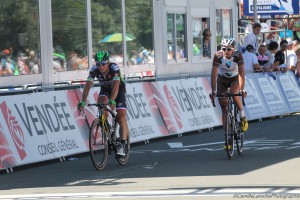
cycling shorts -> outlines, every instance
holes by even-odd
[[[239,84],[239,80],[238,75],[233,77],[229,78],[219,75],[218,74],[217,83],[217,94],[223,94],[221,93],[225,94],[230,86],[232,85],[230,84]]]
[[[116,104],[116,109],[125,109],[127,108],[126,99],[126,90],[124,89],[120,89],[122,90],[119,90],[118,94],[115,100]],[[99,94],[99,98],[101,96],[106,96],[109,100],[111,95],[111,90],[109,89],[105,89],[101,88],[101,90]]]

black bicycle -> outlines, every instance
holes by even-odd
[[[104,168],[107,162],[108,156],[114,151],[115,157],[119,164],[124,165],[126,164],[129,158],[130,148],[130,138],[129,134],[126,143],[125,152],[125,156],[120,156],[116,154],[118,145],[120,144],[120,138],[116,136],[120,127],[116,117],[117,114],[111,110],[108,104],[88,104],[88,106],[94,106],[98,107],[98,116],[93,122],[90,128],[89,143],[90,153],[93,164],[98,171]],[[111,120],[107,120],[104,110],[108,112]]]
[[[236,148],[239,155],[241,155],[243,150],[244,137],[244,133],[241,128],[241,123],[237,106],[234,101],[233,97],[236,96],[241,96],[242,98],[243,105],[245,106],[245,104],[242,91],[236,94],[233,94],[228,91],[227,93],[223,94],[217,94],[216,97],[223,97],[227,98],[228,101],[226,109],[227,111],[225,120],[224,124],[225,136],[225,144],[224,149],[226,150],[228,158],[231,160],[233,157],[235,148],[235,144],[236,144]],[[213,99],[212,102],[214,107],[215,107],[215,103]]]

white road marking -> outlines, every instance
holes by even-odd
[[[277,188],[267,187],[259,188],[261,187],[253,188],[254,187],[246,188],[216,188],[206,189],[183,189],[179,190],[175,189],[167,190],[141,191],[137,191],[123,192],[124,191],[116,192],[99,192],[65,193],[27,194],[3,195],[0,196],[0,200],[4,200],[29,199],[27,200],[52,199],[96,199],[117,198],[115,199],[137,198],[162,197],[174,197],[203,196],[240,196],[245,196],[249,195],[256,196],[264,195],[275,196],[284,196],[287,198],[300,198],[300,188]]]

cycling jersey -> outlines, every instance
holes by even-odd
[[[237,76],[239,73],[238,69],[238,65],[241,63],[243,63],[243,59],[240,53],[237,51],[234,52],[231,58],[227,59],[223,54],[223,51],[217,51],[215,55],[213,63],[218,64],[218,74],[222,76],[227,78],[231,78]]]
[[[87,79],[89,81],[93,81],[96,77],[99,82],[101,87],[101,89],[108,90],[110,91],[112,88],[112,84],[114,80],[120,80],[120,83],[119,90],[121,90],[125,88],[125,83],[121,75],[121,73],[119,67],[114,63],[109,63],[108,70],[109,70],[107,74],[105,75],[104,75],[98,70],[97,66],[93,66],[90,71],[89,75]]]
[[[119,91],[117,96],[115,100],[116,104],[116,109],[125,109],[127,108],[126,101],[126,94],[125,83],[121,75],[119,67],[114,63],[109,63],[108,70],[109,70],[107,74],[105,75],[104,75],[98,70],[97,66],[93,66],[91,69],[87,81],[92,81],[96,78],[97,78],[100,84],[101,88],[99,95],[100,96],[106,96],[109,100],[110,98],[112,89],[112,85],[114,80],[120,80]]]

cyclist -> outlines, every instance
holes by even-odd
[[[122,78],[119,67],[115,63],[111,63],[109,60],[110,56],[108,52],[104,51],[100,51],[95,54],[94,60],[96,64],[91,69],[86,83],[83,91],[82,100],[77,104],[77,108],[80,110],[84,108],[89,91],[93,84],[93,79],[97,78],[100,84],[100,88],[101,88],[98,99],[98,103],[110,104],[111,110],[116,108],[117,114],[117,119],[120,125],[120,135],[121,143],[118,147],[117,151],[117,155],[121,156],[125,156],[125,143],[127,139],[128,135],[128,126],[126,116],[126,107],[127,109],[126,100],[126,90],[125,83]]]
[[[246,98],[246,93],[244,90],[245,79],[244,68],[244,63],[242,55],[237,51],[233,48],[235,47],[235,42],[234,38],[223,38],[221,42],[221,46],[222,46],[221,50],[216,52],[214,56],[212,67],[211,76],[211,84],[212,92],[211,97],[213,101],[217,94],[225,94],[230,87],[230,93],[237,94],[240,90]],[[243,132],[246,132],[248,128],[248,123],[245,116],[245,113],[241,99],[239,96],[233,96],[234,100],[239,110],[241,121],[241,128]],[[224,125],[227,109],[226,111],[227,103],[227,99],[224,97],[219,97],[218,99],[222,110],[222,119],[224,129]],[[226,149],[226,145],[223,147]]]

